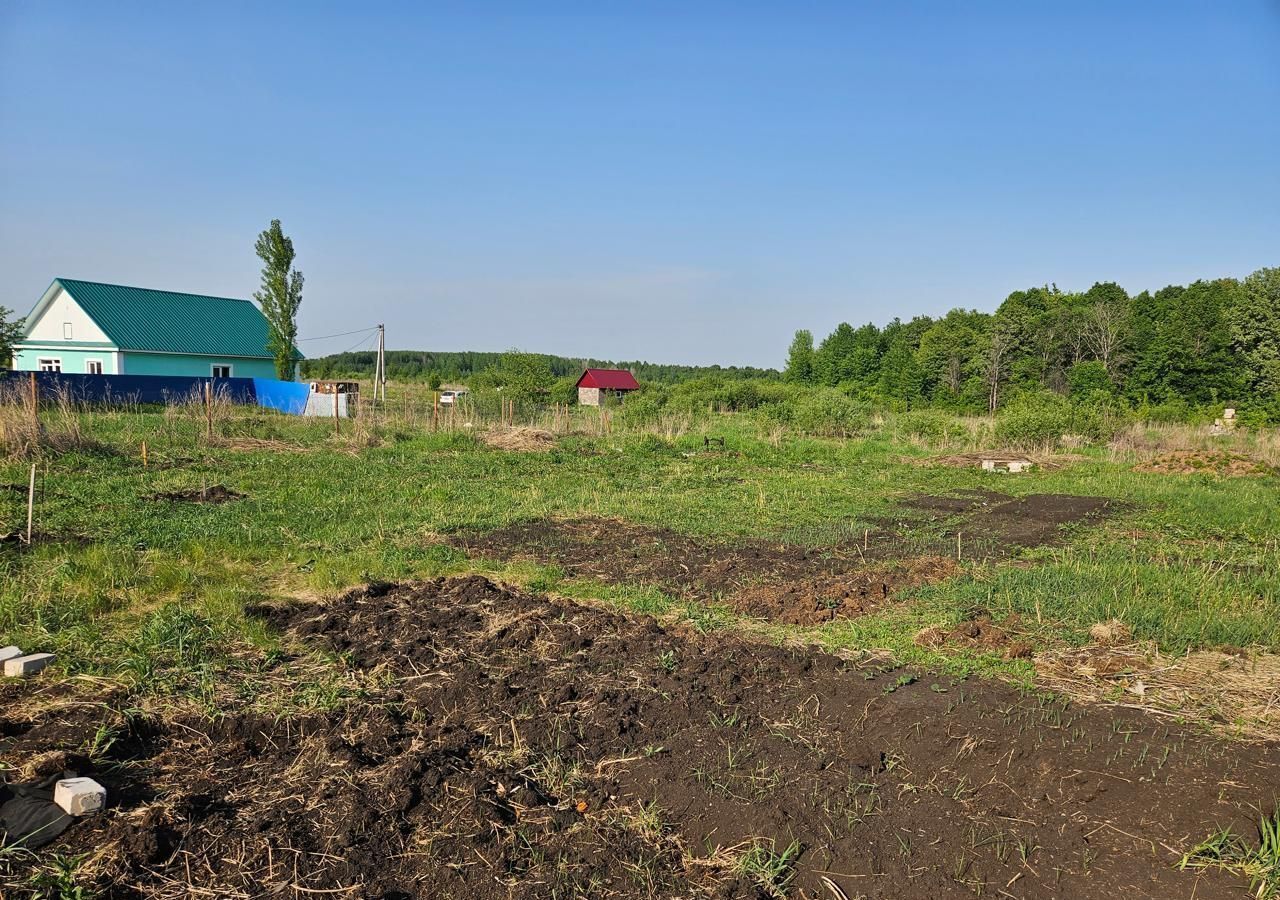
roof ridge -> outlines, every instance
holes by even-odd
[[[59,283],[67,282],[121,289],[143,291],[181,296],[197,297],[203,299],[245,303],[253,304],[252,300],[242,298],[226,297],[215,295],[201,294],[188,291],[175,291],[164,289],[143,287],[134,285],[127,285],[81,279],[68,278],[60,276],[53,279]]]

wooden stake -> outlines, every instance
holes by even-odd
[[[148,466],[148,454],[146,441],[141,441],[141,457],[144,468]]]
[[[26,541],[27,545],[31,545],[33,536],[33,518],[36,466],[33,462],[30,471],[27,510],[27,518]]]
[[[335,435],[340,434],[339,404],[338,393],[338,389],[336,383],[333,386],[333,405],[335,428]]]
[[[212,438],[213,434],[212,390],[212,381],[205,381],[205,401],[207,425],[207,433],[209,438]]]
[[[864,529],[864,554],[869,548],[869,529]]]
[[[956,557],[958,561],[961,560],[961,548],[962,532],[958,531],[957,534],[957,538],[956,542],[957,546]]]

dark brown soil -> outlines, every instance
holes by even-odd
[[[245,495],[223,485],[217,484],[205,488],[156,493],[149,498],[157,501],[219,504],[243,499]]]
[[[759,540],[720,541],[615,519],[581,518],[522,522],[488,532],[455,534],[452,544],[474,555],[497,559],[526,558],[559,567],[568,577],[591,578],[613,584],[649,584],[692,599],[724,602],[741,612],[788,624],[809,625],[870,612],[903,588],[946,579],[954,575],[958,531],[962,558],[1006,556],[1021,549],[1054,543],[1064,536],[1063,526],[1094,523],[1109,511],[1109,499],[1044,493],[1017,498],[977,489],[943,496],[917,495],[903,499],[901,517],[878,522],[875,531],[834,546],[816,547]]]
[[[902,588],[945,580],[959,573],[959,566],[955,560],[943,557],[924,557],[904,563],[865,567],[842,575],[828,575],[788,582],[761,584],[744,588],[727,599],[738,612],[776,622],[795,625],[815,625],[843,617],[857,617],[873,612],[888,602],[892,594]]]
[[[861,563],[861,555],[852,548],[811,548],[764,541],[723,542],[695,537],[668,529],[603,518],[580,518],[523,522],[485,533],[470,533],[455,535],[454,544],[472,553],[502,559],[524,557],[555,565],[571,576],[593,578],[610,583],[653,584],[703,599],[712,599],[762,581],[778,581],[837,574],[850,570]]]
[[[79,824],[41,854],[96,854],[92,869],[105,896],[551,898],[834,897],[826,877],[852,898],[1225,898],[1246,896],[1243,883],[1226,874],[1177,871],[1177,856],[1221,823],[1248,830],[1257,806],[1269,810],[1280,794],[1280,747],[1226,743],[1122,709],[1083,708],[988,682],[956,682],[910,670],[876,668],[809,649],[760,646],[728,633],[688,634],[598,609],[507,590],[477,577],[356,591],[325,605],[260,611],[270,622],[372,674],[368,699],[345,710],[277,721],[226,708],[220,718],[149,724],[85,702],[37,713],[30,684],[0,690],[0,761],[18,769],[45,751],[83,751],[104,717],[119,730],[119,740],[89,764],[111,792],[111,810]],[[30,859],[0,858],[0,886],[29,878]]]
[[[1062,539],[1065,526],[1095,524],[1107,515],[1114,503],[1109,498],[1060,494],[1032,494],[1015,498],[989,491],[975,490],[940,496],[917,495],[903,501],[904,509],[928,513],[934,518],[948,520],[952,527],[951,534],[960,533],[963,545],[965,538],[975,555],[998,556],[1011,551],[1054,544]]]

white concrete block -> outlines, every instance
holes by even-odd
[[[48,653],[36,653],[9,659],[4,662],[4,673],[6,677],[20,677],[32,675],[40,671],[55,660],[54,654]]]
[[[88,776],[59,780],[54,787],[54,802],[71,816],[81,816],[91,814],[102,809],[106,800],[106,789]]]
[[[0,649],[0,664],[9,660],[23,655],[21,650],[16,646],[10,645]]]

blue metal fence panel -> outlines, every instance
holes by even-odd
[[[268,379],[133,375],[97,375],[49,372],[0,372],[0,385],[6,385],[10,389],[24,389],[34,375],[39,394],[46,398],[62,393],[75,402],[106,405],[123,405],[132,403],[163,404],[203,399],[206,384],[212,383],[215,395],[234,403],[255,404],[299,416],[305,408],[310,385]]]
[[[302,415],[306,408],[310,392],[310,385],[306,383],[288,382],[271,379],[252,379],[258,405],[294,415]]]

